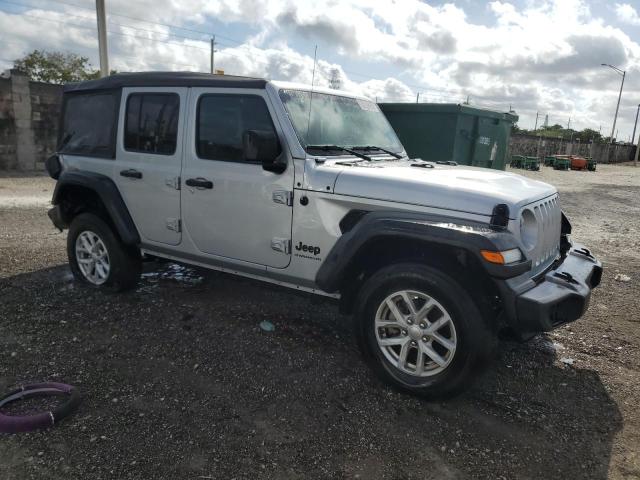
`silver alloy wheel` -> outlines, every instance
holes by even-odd
[[[379,348],[391,364],[404,373],[419,377],[428,377],[442,372],[449,366],[455,355],[457,340],[455,325],[446,309],[435,299],[422,292],[407,290],[402,290],[389,295],[378,308],[375,319],[375,334]]]
[[[78,236],[75,243],[76,260],[79,268],[84,277],[91,283],[95,285],[102,285],[109,278],[110,266],[109,257],[107,249],[101,238],[95,233],[91,231],[83,231]]]

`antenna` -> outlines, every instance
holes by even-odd
[[[314,84],[315,74],[317,55],[317,45],[315,45],[314,56],[314,61],[312,73],[311,91],[310,94],[309,107],[308,118],[307,129],[305,137],[306,140],[308,140],[308,137],[310,125],[311,112],[312,106],[312,101]]]

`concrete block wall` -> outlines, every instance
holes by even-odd
[[[4,78],[0,78],[0,170],[15,169],[17,165],[16,144],[16,137],[11,90],[11,80]]]
[[[604,144],[578,143],[580,142],[560,139],[541,138],[531,135],[523,135],[516,134],[511,135],[509,151],[511,155],[538,156],[542,156],[557,154],[568,154],[580,155],[586,157],[593,157],[598,163],[619,163],[633,160],[636,146],[630,145],[615,144],[611,146]]]
[[[21,170],[26,171],[42,169],[44,160],[56,150],[58,122],[62,96],[62,86],[30,81],[26,75],[16,70],[11,70],[8,77],[0,79],[0,170]]]
[[[31,121],[34,137],[36,168],[40,168],[42,162],[56,150],[60,112],[62,99],[62,90],[59,85],[55,85],[37,82],[30,82],[31,109]]]

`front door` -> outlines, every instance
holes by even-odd
[[[181,170],[183,129],[178,127],[186,111],[187,89],[183,88],[124,88],[122,94],[114,178],[143,241],[175,245],[181,243],[180,194],[180,174]]]
[[[243,134],[246,130],[280,131],[265,91],[193,88],[190,97],[190,114],[182,182],[182,209],[185,228],[197,249],[206,254],[277,268],[284,268],[289,265],[292,215],[292,195],[294,178],[293,163],[290,159],[286,170],[279,174],[263,170],[262,164],[244,159]]]

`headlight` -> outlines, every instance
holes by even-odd
[[[527,251],[530,251],[534,249],[538,240],[538,229],[537,220],[533,211],[528,208],[522,211],[520,222],[520,236],[523,244]]]

